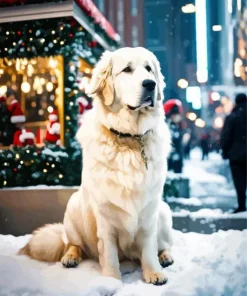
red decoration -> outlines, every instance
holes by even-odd
[[[72,27],[76,26],[77,22],[76,23],[75,19],[72,19],[70,22],[71,27]]]
[[[38,149],[37,154],[40,154],[42,152],[39,150]]]
[[[104,16],[98,9],[92,1],[93,0],[76,0],[76,3],[85,11],[87,15],[95,19],[95,23],[99,23],[101,26],[112,39],[117,40],[119,39],[119,36],[115,31],[110,23],[111,22],[108,22]]]
[[[23,33],[20,31],[18,31],[17,34],[19,36]]]
[[[90,41],[92,42],[88,42],[88,46],[91,48],[95,48],[97,45],[97,41]]]
[[[71,34],[70,32],[69,37],[72,38],[73,36],[72,32]]]
[[[30,131],[32,130],[26,129],[19,129],[21,130],[17,130],[14,135],[13,144],[15,146],[24,147],[29,145],[30,146],[34,146],[35,135]]]
[[[12,170],[16,173],[18,170],[19,169],[15,168]]]
[[[58,113],[55,109],[53,112],[49,114],[49,122],[47,125],[46,137],[45,140],[50,143],[53,144],[60,145],[61,143],[60,136],[60,132],[61,126],[59,122],[58,115]]]
[[[20,45],[25,46],[25,43],[24,42]]]
[[[0,2],[0,6],[2,6],[6,5],[6,6],[10,5],[21,4],[25,4],[26,0],[1,0]]]

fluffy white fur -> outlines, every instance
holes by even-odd
[[[63,248],[61,245],[61,236],[56,231],[57,243],[53,240],[49,244],[49,238],[53,234],[42,235],[46,227],[36,232],[29,243],[21,252],[37,259],[48,261],[57,257],[53,253],[59,254],[58,248],[63,254],[62,263],[67,266],[72,262],[77,263],[83,258],[90,258],[99,259],[102,269],[102,274],[120,279],[119,261],[126,259],[138,259],[142,266],[145,281],[157,284],[164,284],[166,280],[159,262],[158,252],[160,256],[160,262],[167,261],[172,262],[170,258],[172,219],[169,207],[161,199],[167,171],[167,158],[170,148],[170,135],[164,120],[164,116],[162,104],[164,83],[159,64],[154,55],[146,49],[140,48],[123,48],[114,52],[106,52],[96,67],[92,79],[88,92],[94,99],[94,108],[86,116],[83,124],[78,133],[77,137],[83,148],[83,161],[82,184],[79,191],[73,194],[67,206],[64,218]],[[139,106],[143,96],[143,88],[142,83],[146,78],[156,81],[156,87],[153,93],[154,107],[140,107],[133,111],[128,106]],[[130,138],[120,138],[109,131],[110,127],[123,133],[144,134],[149,131],[144,137],[144,146],[148,161],[148,171],[140,154],[139,140]],[[46,256],[34,256],[32,251],[34,247],[45,251]],[[78,246],[82,253],[73,249],[69,246]],[[127,66],[131,66],[131,72],[123,71]],[[147,72],[147,64],[152,70]],[[50,257],[46,255],[50,251]]]

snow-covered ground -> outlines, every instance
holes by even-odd
[[[219,174],[219,169],[223,166],[227,166],[226,161],[222,160],[222,158],[219,154],[215,153],[209,153],[209,160],[201,161],[201,152],[199,148],[196,148],[191,151],[191,159],[185,161],[183,172],[183,176],[184,176],[190,179],[190,197],[211,196],[234,196],[235,192],[233,187],[231,183],[227,179],[227,178]]]
[[[247,230],[244,231],[220,231],[211,235],[205,235],[193,233],[184,234],[178,231],[174,231],[174,242],[173,255],[176,263],[164,270],[169,280],[165,286],[156,286],[145,284],[142,279],[141,270],[131,264],[123,269],[125,273],[122,278],[123,282],[109,278],[105,278],[100,275],[100,268],[97,262],[88,260],[82,263],[75,269],[64,269],[60,263],[52,264],[43,263],[32,260],[24,256],[15,256],[17,250],[25,244],[29,237],[0,236],[0,296],[90,296],[143,296],[147,295],[184,296],[247,296]]]

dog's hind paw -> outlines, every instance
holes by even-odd
[[[79,257],[74,254],[67,254],[69,253],[66,254],[62,257],[61,262],[62,263],[64,267],[69,268],[73,268],[77,266],[82,260],[81,257]]]

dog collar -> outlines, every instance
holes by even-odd
[[[110,131],[114,134],[118,136],[120,138],[131,138],[139,140],[139,148],[141,155],[142,158],[145,165],[146,169],[148,169],[148,160],[145,152],[144,145],[144,138],[148,133],[152,131],[153,130],[149,130],[147,131],[143,134],[137,134],[123,133],[116,130],[112,128],[110,128]]]

